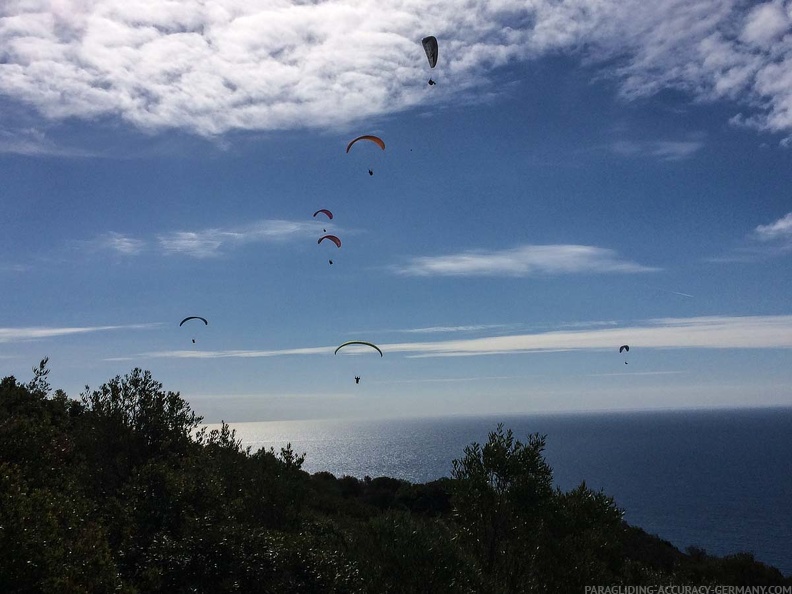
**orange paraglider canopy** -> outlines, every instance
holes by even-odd
[[[346,152],[348,153],[351,147],[357,142],[361,140],[367,140],[373,142],[379,146],[383,150],[385,150],[385,145],[384,141],[380,138],[376,136],[370,135],[364,135],[354,139],[347,145]]]

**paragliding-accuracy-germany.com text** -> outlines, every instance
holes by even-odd
[[[690,585],[650,585],[636,586],[616,585],[614,586],[585,586],[585,594],[792,594],[792,586],[753,586],[719,585],[702,586]]]

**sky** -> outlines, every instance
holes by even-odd
[[[0,375],[27,381],[41,358],[49,357],[50,383],[74,397],[138,366],[184,397],[206,422],[792,405],[792,1],[713,0],[392,0],[4,0],[0,9]],[[420,41],[430,34],[438,39],[439,60],[431,69]],[[374,342],[384,355],[364,346],[333,350],[350,339]],[[350,140],[366,134],[383,138],[385,149],[363,140],[345,151]],[[318,239],[327,233],[341,238],[341,247]]]

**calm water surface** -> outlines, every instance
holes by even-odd
[[[547,435],[546,459],[553,468],[556,484],[565,491],[583,482],[614,497],[627,521],[672,542],[677,547],[697,546],[719,556],[744,550],[792,575],[792,409],[735,410],[473,417],[372,421],[307,421],[231,423],[245,447],[278,449],[290,442],[297,453],[306,453],[304,469],[309,472],[328,471],[338,476],[389,476],[419,483],[450,475],[453,459],[462,457],[464,447],[475,441],[482,443],[500,421],[520,439],[536,432]]]

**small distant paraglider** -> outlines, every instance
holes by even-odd
[[[337,236],[328,234],[323,236],[319,239],[317,243],[321,244],[323,240],[328,240],[335,244],[339,249],[341,246],[341,240]],[[332,265],[334,260],[330,259],[328,264]]]
[[[199,316],[189,316],[185,318],[180,322],[179,327],[180,327],[190,320],[196,319],[204,322],[205,325],[208,325],[208,321],[204,318]],[[196,342],[194,337],[192,340],[193,345]]]
[[[623,345],[619,348],[619,352],[620,354],[624,352],[629,352],[630,349],[629,345],[625,345],[627,344]],[[625,359],[625,364],[629,364],[628,363]]]
[[[318,214],[322,213],[328,217],[328,219],[332,220],[333,219],[333,215],[331,211],[327,209],[318,209],[313,215],[314,218],[316,218]],[[326,233],[326,229],[324,227],[322,231]]]
[[[427,36],[422,39],[422,43],[430,68],[434,68],[436,65],[438,57],[438,43],[436,37],[432,36]],[[427,83],[431,86],[435,85],[436,83],[431,77]]]

